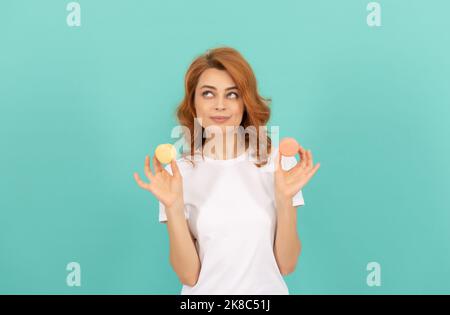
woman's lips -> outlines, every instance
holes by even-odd
[[[231,117],[229,116],[212,116],[211,119],[217,123],[222,123],[226,121]]]

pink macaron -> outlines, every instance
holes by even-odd
[[[280,153],[285,156],[295,156],[299,150],[300,146],[297,141],[293,138],[287,137],[282,140],[279,145]]]

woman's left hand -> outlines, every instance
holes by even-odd
[[[300,161],[296,165],[289,170],[286,171],[281,168],[281,155],[278,148],[276,163],[275,176],[275,195],[277,202],[292,204],[292,199],[297,192],[303,188],[314,175],[320,167],[320,163],[318,163],[314,166],[311,150],[305,150],[301,145],[299,149]]]

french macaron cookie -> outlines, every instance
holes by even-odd
[[[169,143],[165,143],[167,144],[161,144],[156,147],[155,151],[155,155],[159,162],[166,164],[170,163],[176,156],[176,151],[175,147],[171,144]]]
[[[283,138],[281,142],[280,143],[279,147],[281,155],[288,156],[295,156],[299,150],[300,146],[297,141],[293,138],[287,137],[288,138]]]

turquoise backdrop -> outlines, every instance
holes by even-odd
[[[322,168],[303,191],[306,205],[298,210],[298,231],[304,247],[296,271],[285,278],[292,294],[311,294],[450,293],[450,140],[450,2],[446,0],[381,1],[381,27],[370,27],[366,21],[368,0],[214,1],[199,0],[185,1],[78,1],[81,9],[81,27],[71,27],[66,23],[68,1],[54,0],[38,1],[4,0],[0,7],[0,293],[56,293],[60,294],[99,293],[179,294],[182,286],[169,264],[169,247],[166,226],[158,222],[157,199],[134,184],[133,171],[143,175],[144,156],[153,152],[157,144],[171,141],[170,132],[176,124],[174,111],[183,95],[184,74],[191,61],[208,48],[225,45],[238,49],[251,64],[257,77],[261,94],[273,99],[270,125],[280,125],[280,136],[293,136],[312,152]],[[66,265],[77,261],[81,267],[81,286],[70,287],[66,283]],[[366,265],[377,261],[381,267],[381,286],[368,286]]]

